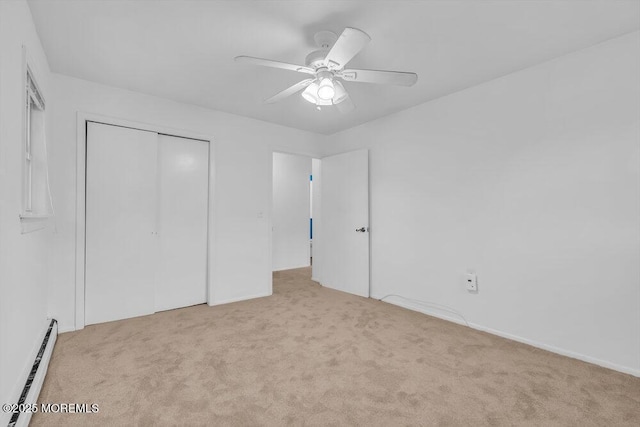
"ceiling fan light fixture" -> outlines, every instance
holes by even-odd
[[[331,99],[327,100],[325,100],[318,98],[316,104],[316,105],[323,106],[329,106],[333,105],[333,103]]]
[[[318,84],[314,82],[313,81],[302,93],[302,97],[307,101],[316,105],[317,101]]]
[[[339,103],[345,100],[348,94],[347,93],[344,87],[339,81],[335,81],[334,83],[335,93],[334,97],[332,99],[334,105]]]
[[[307,101],[317,106],[329,106],[333,104],[332,99],[330,98],[326,100],[319,97],[318,94],[319,90],[319,86],[318,82],[312,82],[302,93],[302,97]]]
[[[323,100],[332,100],[335,95],[335,88],[333,83],[330,78],[325,78],[320,81],[317,92],[318,97]]]

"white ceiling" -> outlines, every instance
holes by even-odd
[[[603,41],[640,28],[640,2],[636,0],[550,1],[252,1],[203,1],[31,0],[29,4],[52,70],[58,73],[319,133],[330,134]],[[348,66],[354,67],[417,72],[419,76],[418,83],[410,88],[352,83],[345,84],[358,108],[351,113],[342,115],[328,107],[320,111],[297,95],[273,105],[262,104],[263,100],[307,76],[294,72],[235,63],[233,57],[247,55],[303,64],[306,55],[314,49],[313,34],[322,29],[339,33],[347,26],[363,29],[373,40]]]

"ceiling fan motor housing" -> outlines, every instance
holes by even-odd
[[[312,52],[307,56],[305,62],[306,66],[316,69],[320,68],[325,66],[325,59],[329,51],[328,49],[321,49]]]
[[[317,46],[322,49],[328,50],[334,45],[338,38],[338,36],[333,32],[324,30],[326,31],[321,31],[317,32],[314,36],[314,40]]]
[[[326,66],[324,61],[330,50],[337,41],[338,37],[334,32],[328,31],[319,31],[314,36],[314,40],[319,49],[310,53],[306,58],[305,63],[307,66],[316,69]]]
[[[315,71],[317,71],[316,76],[319,81],[320,81],[327,78],[331,79],[333,77],[333,73],[326,68],[324,65],[322,66]]]

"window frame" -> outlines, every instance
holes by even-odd
[[[21,220],[34,220],[47,219],[52,216],[52,212],[45,211],[39,212],[33,210],[33,165],[34,161],[33,152],[33,142],[31,137],[32,117],[32,111],[34,108],[42,112],[43,116],[43,128],[47,128],[44,120],[44,116],[46,109],[46,103],[36,77],[38,74],[34,70],[33,63],[28,56],[25,47],[23,46],[23,138],[21,151],[23,175],[22,180],[22,200],[20,216]],[[45,154],[46,152],[46,141],[42,141],[45,146]],[[48,159],[44,158],[45,163],[48,163]]]

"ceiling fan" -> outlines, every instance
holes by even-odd
[[[315,34],[314,39],[320,49],[311,53],[306,57],[305,66],[247,56],[236,56],[235,61],[240,62],[294,71],[307,74],[311,77],[301,81],[264,101],[266,103],[274,103],[303,90],[302,97],[319,109],[323,106],[335,105],[340,112],[349,112],[355,107],[349,95],[341,81],[412,86],[417,80],[418,76],[414,73],[406,72],[359,69],[345,69],[346,65],[370,42],[371,38],[364,32],[358,29],[346,27],[338,39],[335,33],[328,31],[322,31]]]

